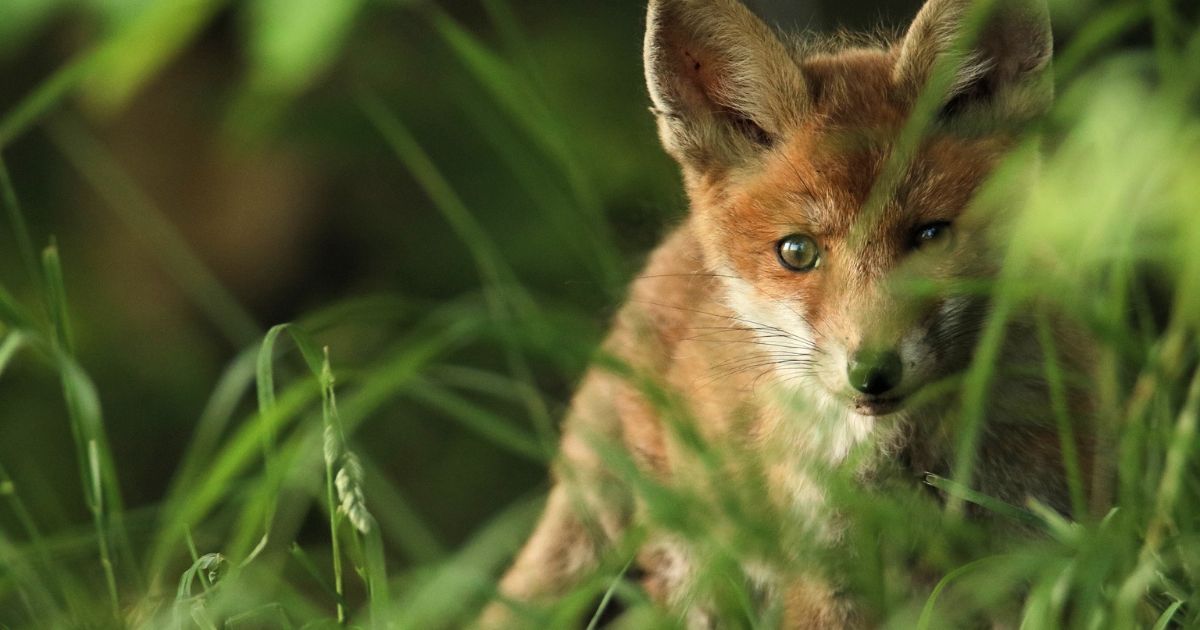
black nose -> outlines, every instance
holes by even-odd
[[[854,355],[849,363],[847,372],[850,383],[855,389],[865,394],[875,396],[881,395],[893,389],[899,384],[902,374],[902,365],[899,355],[894,352],[881,352],[861,351]]]

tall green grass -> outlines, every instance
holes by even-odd
[[[216,383],[166,492],[148,508],[126,511],[99,393],[75,349],[75,325],[91,315],[71,308],[70,253],[31,232],[18,185],[23,165],[0,161],[0,194],[22,279],[0,278],[0,377],[16,362],[30,363],[61,381],[62,425],[71,435],[81,495],[62,498],[87,507],[88,524],[48,533],[29,510],[30,490],[0,463],[0,497],[15,529],[0,528],[0,624],[12,627],[286,627],[344,625],[424,629],[463,626],[494,596],[497,576],[530,531],[541,498],[523,498],[481,525],[467,542],[450,549],[356,441],[356,430],[396,399],[435,412],[519,457],[547,465],[555,457],[557,406],[542,391],[536,366],[553,365],[570,374],[591,357],[593,342],[586,320],[530,290],[452,181],[387,98],[367,84],[346,91],[398,176],[411,177],[459,238],[478,275],[479,290],[438,304],[401,297],[352,300],[265,330],[191,250],[135,180],[71,112],[65,97],[80,90],[103,108],[118,108],[222,3],[198,3],[186,14],[150,9],[50,77],[0,120],[0,150],[41,125],[67,162],[123,222],[135,227],[168,274],[238,351]],[[647,518],[561,601],[539,607],[512,603],[531,627],[598,626],[603,615],[620,610],[622,627],[678,627],[683,620],[653,606],[637,584],[630,558],[651,529],[686,541],[697,550],[696,600],[710,601],[729,627],[775,628],[781,611],[762,602],[744,567],[772,559],[800,557],[775,569],[838,575],[881,625],[898,628],[964,627],[992,616],[1018,620],[1022,628],[1200,627],[1200,479],[1196,456],[1200,387],[1196,372],[1200,301],[1200,34],[1170,2],[1095,2],[1086,18],[1061,6],[1058,13],[1078,20],[1070,44],[1058,52],[1059,105],[1045,123],[1041,177],[1015,218],[1002,276],[989,290],[998,306],[964,385],[966,427],[978,424],[1008,313],[1050,305],[1085,324],[1100,341],[1101,424],[1115,458],[1099,474],[1111,474],[1114,504],[1098,514],[1084,509],[1084,488],[1106,479],[1087,479],[1068,461],[1075,521],[1038,504],[1009,505],[971,489],[976,433],[965,431],[952,475],[922,480],[952,498],[944,511],[911,479],[864,487],[848,475],[825,474],[826,492],[850,525],[843,547],[813,545],[811,532],[766,501],[761,469],[730,476],[726,462],[749,458],[729,445],[708,443],[687,426],[685,405],[654,383],[643,384],[703,467],[704,490],[673,487],[640,472],[627,452],[597,444],[614,474],[636,491]],[[469,117],[504,120],[504,128],[483,129],[547,223],[584,259],[594,282],[616,302],[631,271],[608,224],[586,157],[545,92],[540,65],[509,6],[492,0],[483,3],[504,46],[502,53],[432,4],[391,8],[417,20],[490,100],[465,105]],[[301,57],[278,86],[266,80],[284,48],[306,42],[266,32],[261,43],[261,89],[282,108],[324,63]],[[338,328],[382,319],[398,322],[404,332],[361,357],[339,355]],[[959,513],[969,503],[1031,535],[997,538]],[[1055,360],[1055,340],[1043,326],[1040,339],[1051,358],[1038,372],[1059,393],[1069,378]],[[1152,50],[1122,49],[1118,39],[1143,27],[1153,33]],[[493,370],[462,363],[475,351],[500,356]],[[135,44],[159,27],[174,37],[148,49]],[[1070,445],[1070,427],[1060,395],[1056,402],[1062,443]],[[1024,150],[996,184],[1035,158]],[[355,10],[347,7],[334,30],[347,28]],[[328,49],[341,35],[310,35]]]

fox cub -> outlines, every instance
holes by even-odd
[[[1001,269],[1003,203],[975,203],[982,184],[1053,101],[1051,29],[1044,0],[1001,0],[984,7],[967,0],[928,0],[905,34],[893,42],[783,40],[737,0],[650,0],[644,54],[646,80],[663,147],[680,164],[690,215],[651,255],[603,349],[627,368],[595,367],[585,376],[566,420],[553,487],[539,525],[500,584],[507,605],[495,604],[484,615],[484,626],[517,624],[509,606],[549,601],[568,590],[634,529],[640,532],[636,561],[648,594],[696,628],[719,625],[702,600],[691,596],[695,559],[686,543],[657,530],[628,474],[614,468],[613,448],[655,483],[677,488],[714,481],[696,471],[691,440],[734,447],[766,480],[764,492],[790,518],[811,520],[814,537],[836,544],[838,515],[822,511],[823,490],[811,473],[814,465],[871,467],[883,462],[913,473],[951,472],[963,397],[953,388],[968,367],[993,309],[987,294],[950,289],[995,278]],[[1033,314],[1009,313],[985,401],[970,487],[1018,506],[1032,497],[1066,513],[1071,504],[1048,387],[1038,372],[1014,374],[1005,367],[1042,364]],[[778,575],[767,566],[746,568],[790,627],[838,628],[869,623],[835,582]],[[1087,336],[1058,317],[1048,318],[1063,369],[1086,373],[1093,354]],[[1077,421],[1075,452],[1085,475],[1090,474],[1094,450],[1086,421]],[[1073,419],[1087,418],[1092,408],[1087,391],[1069,389],[1065,400]],[[667,413],[647,382],[675,395],[685,413]],[[914,139],[912,122],[922,110],[927,122]]]

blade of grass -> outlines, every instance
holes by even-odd
[[[425,564],[438,561],[446,555],[445,544],[439,540],[433,528],[426,524],[416,509],[387,478],[383,469],[364,453],[360,456],[366,474],[367,488],[372,498],[372,502],[377,508],[374,514],[381,527],[392,541],[400,546],[413,564]]]
[[[67,304],[61,266],[56,245],[52,237],[51,244],[43,253],[43,267],[45,275],[44,280],[51,321],[54,331],[53,339],[61,351],[68,355],[74,355],[74,343],[67,312]]]
[[[1176,423],[1174,434],[1168,446],[1167,463],[1159,481],[1152,515],[1138,557],[1137,564],[1119,588],[1114,605],[1115,628],[1135,627],[1135,612],[1147,587],[1159,579],[1159,551],[1168,530],[1175,522],[1173,512],[1179,497],[1183,479],[1188,469],[1188,462],[1193,454],[1200,415],[1200,372],[1192,378],[1184,406]]]
[[[367,587],[372,627],[386,628],[389,609],[386,567],[381,534],[378,524],[365,506],[364,471],[356,456],[350,451],[336,403],[335,380],[329,360],[329,353],[326,347],[319,377],[322,384],[323,400],[322,408],[324,440],[323,454],[326,466],[326,489],[334,556],[335,588],[340,596],[342,587],[338,547],[338,531],[339,515],[350,521],[353,526],[352,535],[364,564],[355,567]],[[335,482],[332,465],[340,459],[341,465]],[[344,598],[339,597],[339,620],[343,620]],[[336,484],[340,505],[335,504],[333,491]]]
[[[39,286],[41,275],[35,252],[35,248],[8,169],[2,154],[0,154],[0,194],[6,209],[14,240],[22,262],[29,277],[30,282],[35,286]]]
[[[11,510],[24,531],[26,539],[32,547],[44,574],[50,576],[53,580],[56,595],[66,602],[70,601],[70,594],[81,591],[76,584],[69,589],[64,583],[70,578],[57,571],[47,547],[41,531],[31,513],[17,490],[16,484],[3,465],[0,463],[0,495],[6,498]],[[59,606],[54,596],[48,594],[53,592],[47,589],[48,595],[45,599],[53,603],[52,609],[57,610]],[[40,584],[41,578],[28,581],[31,585]]]
[[[53,108],[90,73],[103,53],[103,47],[97,47],[78,55],[55,72],[14,106],[0,121],[0,150],[3,150]]]
[[[360,108],[421,186],[469,249],[484,285],[484,293],[488,308],[496,324],[505,330],[502,339],[508,366],[515,378],[529,386],[524,397],[525,405],[538,430],[543,450],[547,453],[553,452],[557,442],[552,420],[544,401],[537,392],[531,370],[521,350],[514,342],[512,319],[535,320],[539,318],[536,306],[497,251],[486,231],[471,214],[465,204],[403,123],[390,112],[376,95],[364,90],[359,95]]]
[[[259,348],[251,348],[240,353],[229,363],[216,384],[201,414],[172,481],[169,494],[193,485],[219,443],[221,435],[232,420],[243,396],[254,382]]]
[[[162,513],[162,519],[149,564],[151,575],[161,575],[182,538],[186,527],[191,523],[201,523],[215,507],[228,497],[228,489],[235,486],[238,477],[261,452],[263,426],[268,425],[274,433],[289,423],[318,396],[318,389],[313,383],[305,381],[288,388],[279,398],[273,410],[263,418],[256,413],[239,427],[212,459],[206,472],[197,484],[176,489],[167,497]],[[230,558],[241,557],[230,552]]]
[[[599,603],[585,630],[597,630],[602,619],[618,587],[626,574],[636,559],[636,557],[630,559],[617,575],[613,579],[610,585],[604,593]]]
[[[144,8],[112,35],[75,56],[44,80],[0,120],[0,150],[8,146],[47,113],[55,108],[73,91],[82,85],[90,102],[109,114],[114,113],[171,57],[191,39],[225,4],[226,0],[165,0],[145,4]]]
[[[32,319],[25,310],[12,296],[4,286],[0,283],[0,322],[5,324],[12,328],[24,330],[33,333],[31,336],[34,341],[40,339]]]
[[[83,125],[70,118],[61,117],[53,120],[48,129],[51,139],[68,160],[118,217],[162,263],[164,268],[185,292],[199,310],[205,313],[235,346],[241,347],[260,337],[261,331],[253,317],[220,282],[151,199],[119,165],[116,160]]]
[[[1177,26],[1180,22],[1173,9],[1171,0],[1149,0],[1150,13],[1153,29],[1154,45],[1159,71],[1162,75],[1170,75],[1173,69],[1177,68],[1177,46],[1175,35],[1178,30]]]
[[[340,536],[338,531],[342,514],[339,508],[335,490],[334,467],[345,454],[346,442],[344,431],[338,418],[334,388],[334,379],[326,350],[318,378],[321,387],[322,401],[322,421],[324,440],[323,446],[325,481],[325,496],[329,518],[329,525],[334,576],[334,587],[337,595],[336,604],[337,617],[339,624],[346,624],[346,612]]]
[[[414,630],[432,627],[455,627],[462,625],[469,610],[463,605],[493,591],[491,576],[499,564],[506,561],[524,539],[542,508],[542,499],[538,497],[517,502],[487,524],[450,559],[422,578],[401,597],[392,608],[394,627],[400,630]]]
[[[262,357],[263,341],[259,341],[254,347],[246,349],[228,365],[208,401],[186,450],[172,486],[174,488],[185,488],[194,483],[202,465],[210,458],[213,450],[217,448],[221,433],[232,419],[242,397],[251,384],[259,383],[259,361]],[[377,316],[386,322],[399,317],[411,310],[412,305],[405,300],[387,295],[352,299],[321,310],[303,319],[299,329],[315,331],[333,327],[346,322]],[[294,329],[291,336],[296,343],[305,343],[301,350],[310,370],[314,369],[313,359],[318,356],[312,343],[304,335],[297,341]],[[273,382],[268,395],[274,401]]]
[[[36,626],[41,627],[48,622],[45,615],[58,611],[58,607],[52,598],[48,596],[49,591],[42,583],[36,571],[26,565],[4,531],[0,528],[0,576],[10,575],[13,587],[17,592],[21,605],[25,610],[30,622]]]
[[[119,513],[121,509],[119,484],[116,477],[116,469],[106,440],[98,395],[91,381],[72,357],[73,346],[67,311],[66,294],[61,265],[56,248],[52,245],[43,252],[43,265],[48,304],[55,329],[55,342],[60,358],[60,374],[72,432],[75,442],[86,502],[93,519],[99,550],[100,562],[108,589],[112,615],[116,618],[121,614],[109,534],[110,522],[109,511]],[[107,494],[111,501],[104,501]]]
[[[1153,630],[1167,630],[1175,616],[1183,605],[1183,601],[1175,601],[1162,613],[1156,621],[1152,629]]]
[[[330,598],[336,600],[340,600],[340,596],[336,591],[321,574],[320,571],[314,562],[303,549],[298,544],[293,542],[289,549],[289,552],[299,565],[304,569]]]
[[[276,502],[277,493],[276,489],[282,476],[275,455],[274,432],[270,424],[265,421],[275,409],[276,405],[274,379],[274,348],[278,336],[289,328],[290,324],[281,324],[271,328],[263,338],[256,360],[256,383],[258,403],[258,418],[263,421],[261,433],[263,463],[268,482],[262,486],[262,491],[268,497],[267,508],[263,514],[263,540],[267,540],[272,528],[277,507]]]
[[[410,394],[412,398],[442,412],[467,429],[487,439],[498,446],[536,463],[546,463],[545,455],[535,437],[528,435],[512,426],[506,419],[471,403],[464,398],[423,378]]]
[[[944,492],[950,497],[977,505],[995,513],[1017,521],[1032,525],[1042,525],[1041,520],[1031,513],[1017,507],[974,490],[960,483],[932,474],[926,474],[924,479],[927,484]]]
[[[8,333],[0,345],[0,376],[2,376],[10,362],[25,345],[25,335],[19,330],[15,330]]]
[[[997,556],[989,556],[966,564],[951,571],[940,579],[926,600],[917,623],[917,630],[928,630],[933,622],[935,607],[940,596],[951,583],[963,575],[979,569],[1001,558]]]
[[[1050,328],[1048,317],[1044,312],[1039,312],[1037,327],[1039,342],[1045,355],[1043,361],[1046,381],[1049,387],[1052,408],[1057,422],[1061,455],[1071,499],[1073,517],[1078,520],[1084,519],[1088,513],[1087,505],[1072,421],[1069,408],[1062,370],[1058,360],[1056,346]]]
[[[621,295],[624,276],[610,228],[604,219],[602,206],[587,177],[587,170],[564,138],[571,137],[559,120],[558,116],[510,64],[491,50],[444,11],[435,5],[421,5],[422,11],[434,29],[481,85],[491,93],[495,101],[562,170],[570,187],[577,208],[586,224],[583,233],[590,254],[595,257],[598,276],[611,295]],[[504,4],[489,2],[485,7],[506,39],[520,38],[520,29]],[[535,83],[537,72],[535,65],[526,67]]]
[[[1145,21],[1148,15],[1148,5],[1141,3],[1130,3],[1101,8],[1100,12],[1076,32],[1064,50],[1056,51],[1055,58],[1056,83],[1064,83],[1079,72],[1085,60],[1110,44],[1118,40],[1121,36]]]
[[[125,105],[142,85],[170,60],[208,24],[225,4],[227,0],[160,0],[147,4],[103,44],[104,54],[83,78],[83,97],[103,114],[113,114]]]
[[[321,390],[314,381],[305,379],[288,388],[265,418],[254,416],[242,425],[216,454],[200,484],[168,497],[161,528],[152,556],[152,574],[157,575],[163,570],[177,545],[186,524],[202,522],[227,495],[227,489],[251,463],[256,452],[261,453],[262,432],[267,426],[276,436],[319,396]],[[348,432],[384,402],[409,385],[415,375],[438,356],[477,334],[483,323],[476,312],[454,308],[439,310],[428,317],[427,325],[417,327],[414,335],[372,369],[340,411]],[[292,461],[296,451],[312,447],[320,454],[320,430],[293,442],[287,454],[281,450],[278,457],[283,463]],[[236,538],[228,546],[228,557],[239,558],[246,552]]]
[[[367,585],[371,627],[383,629],[389,627],[390,611],[390,596],[385,553],[381,529],[372,517],[371,525],[365,533],[355,534],[362,537],[365,579]]]
[[[516,280],[516,276],[498,251],[487,231],[471,213],[464,202],[400,119],[390,112],[377,95],[370,91],[360,90],[358,100],[360,108],[382,137],[423,189],[466,246],[486,287],[504,287],[504,295],[500,297],[489,297],[489,301],[498,300],[497,308],[504,312],[510,308],[520,315],[532,314],[536,309],[533,302]]]

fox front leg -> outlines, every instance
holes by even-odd
[[[577,501],[573,501],[570,490],[562,481],[551,490],[544,512],[532,534],[499,585],[500,596],[505,600],[531,604],[550,601],[565,593],[597,565],[601,555],[609,543],[607,535],[597,529],[597,524],[579,515],[580,509]],[[480,620],[480,627],[487,629],[523,627],[518,615],[508,603],[501,601],[489,605]]]

